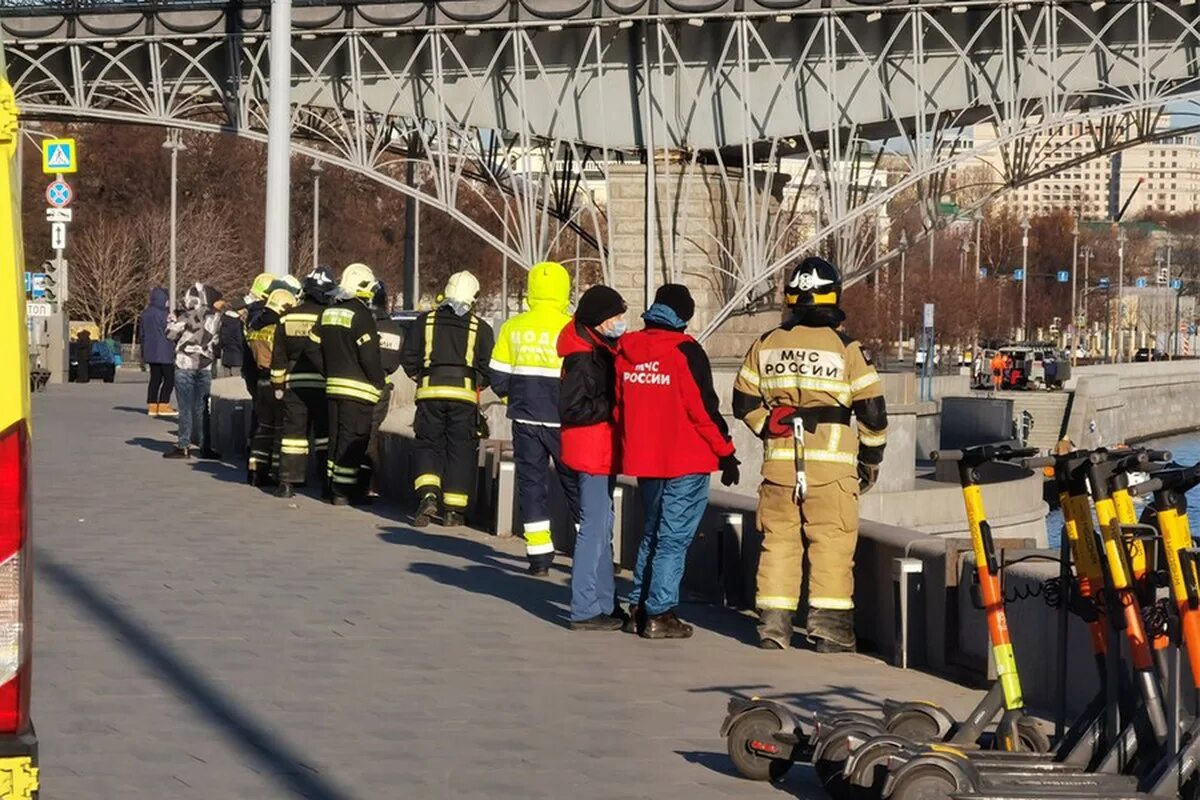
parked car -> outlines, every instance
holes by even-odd
[[[1154,361],[1167,360],[1167,355],[1162,351],[1157,349],[1144,347],[1137,350],[1133,358],[1133,362],[1150,362]]]
[[[116,367],[116,357],[107,343],[103,340],[92,342],[88,373],[91,380],[102,380],[106,383],[113,383],[115,379]],[[75,382],[77,375],[78,363],[76,342],[71,342],[70,349],[69,381]]]

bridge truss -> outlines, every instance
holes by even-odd
[[[622,270],[645,269],[645,282],[676,276],[688,247],[712,255],[711,294],[718,302],[706,315],[707,335],[754,297],[796,256],[824,246],[860,277],[895,254],[878,234],[878,215],[891,204],[916,202],[931,233],[949,172],[994,149],[1003,165],[980,201],[1089,158],[1169,134],[1158,121],[1168,106],[1178,120],[1200,95],[1198,6],[1176,0],[1116,2],[937,0],[821,3],[796,0],[647,2],[532,0],[520,3],[443,1],[439,3],[298,2],[292,46],[294,151],[359,172],[454,216],[485,242],[518,263],[532,264],[551,250],[568,224],[594,241],[606,279]],[[8,48],[8,70],[26,118],[123,121],[266,138],[269,14],[260,2],[9,2],[0,11]],[[613,170],[622,161],[646,164],[644,213],[640,222],[608,199]],[[799,208],[786,192],[781,158],[800,155],[820,201],[816,210]],[[485,184],[507,198],[492,205],[502,236],[457,210],[458,197]],[[1084,145],[1067,161],[1037,143],[1070,122]],[[644,237],[639,266],[615,258],[623,226]],[[706,210],[684,200],[695,180],[721,186]],[[864,181],[860,169],[845,168],[870,151],[884,179]],[[407,159],[419,162],[424,185],[408,186],[400,169]],[[981,145],[969,137],[976,124],[994,125],[996,137]]]

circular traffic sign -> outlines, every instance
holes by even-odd
[[[46,198],[49,204],[55,208],[64,208],[70,205],[73,198],[73,191],[70,185],[64,180],[59,179],[50,183],[46,190]]]

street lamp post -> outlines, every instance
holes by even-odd
[[[177,238],[178,153],[187,148],[183,145],[178,131],[171,131],[161,147],[170,151],[170,196],[169,211],[170,215],[169,230],[169,298],[170,307],[173,311],[176,306]]]
[[[314,270],[319,266],[320,233],[320,176],[323,170],[320,162],[314,160],[310,168],[313,178],[313,205],[312,209],[313,223],[313,248],[312,265]]]
[[[964,238],[960,243],[960,282],[965,278],[966,257],[969,247],[968,240]]]
[[[1117,236],[1118,246],[1118,275],[1117,298],[1118,302],[1117,309],[1117,347],[1116,360],[1119,364],[1123,360],[1124,340],[1123,295],[1124,252],[1126,237],[1124,228],[1119,227]]]
[[[1022,231],[1022,264],[1020,332],[1021,341],[1028,340],[1027,327],[1027,287],[1029,282],[1028,263],[1028,251],[1030,222],[1026,216],[1022,216],[1020,223]]]
[[[270,67],[268,94],[268,130],[264,265],[264,271],[277,276],[287,275],[290,271],[289,242],[290,194],[291,80],[291,24],[292,0],[271,0],[269,43]]]
[[[1070,342],[1071,350],[1071,363],[1073,367],[1076,363],[1078,344],[1077,287],[1078,258],[1079,254],[1078,242],[1079,232],[1078,219],[1076,218],[1072,231],[1073,242],[1072,251],[1071,292],[1071,328],[1072,334]]]
[[[977,210],[974,215],[975,227],[975,276],[977,280],[981,278],[981,232],[983,217],[982,210]]]
[[[900,255],[899,309],[898,318],[899,333],[897,359],[902,361],[903,355],[905,327],[904,323],[905,311],[905,293],[906,259],[907,250],[909,245],[906,232],[902,231],[898,247]]]

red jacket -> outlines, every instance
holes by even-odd
[[[716,471],[719,459],[735,452],[727,426],[719,411],[719,402],[713,389],[711,371],[707,357],[698,342],[683,332],[649,325],[645,330],[628,334],[620,339],[616,363],[618,418],[622,455],[622,473],[638,477],[667,478]]]
[[[559,417],[561,425],[561,455],[564,464],[576,471],[596,475],[613,475],[618,465],[616,434],[613,419],[615,404],[614,365],[615,351],[605,338],[572,319],[560,333],[557,342],[557,352],[563,359],[559,392]]]

